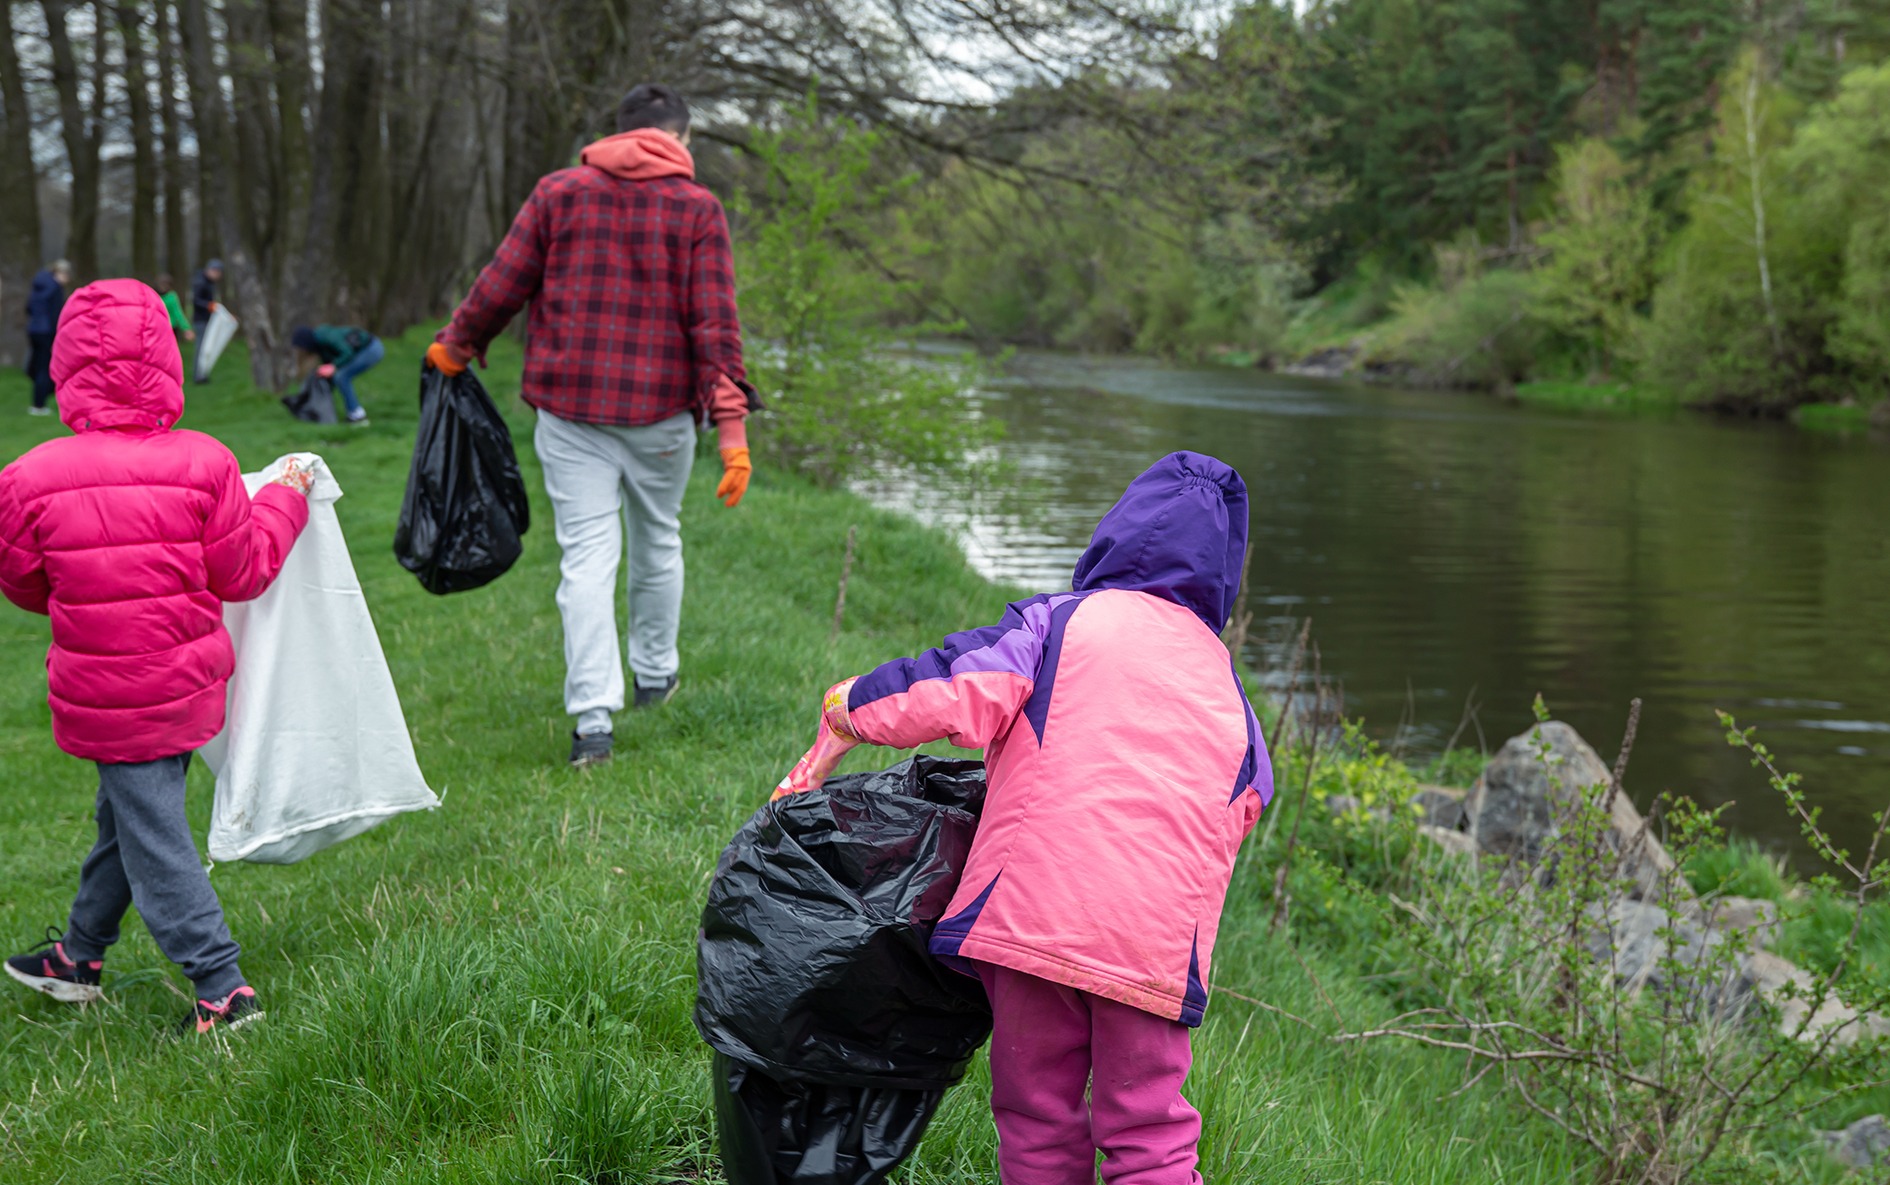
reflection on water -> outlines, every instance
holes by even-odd
[[[1730,807],[1729,825],[1802,857],[1797,829],[1757,774],[1725,744],[1712,712],[1720,706],[1760,729],[1841,837],[1857,844],[1867,837],[1870,813],[1890,802],[1890,450],[1866,440],[1829,440],[1786,429],[1695,420],[1619,420],[1536,413],[1475,396],[1353,388],[1242,371],[1184,369],[1128,360],[1022,355],[991,402],[1005,424],[1017,492],[971,500],[964,490],[903,486],[879,494],[956,530],[973,562],[988,575],[1035,591],[1062,587],[1095,522],[1133,475],[1162,454],[1180,447],[1214,453],[1238,468],[1252,489],[1254,634],[1266,621],[1311,615],[1327,669],[1343,679],[1348,709],[1384,740],[1401,733],[1414,753],[1443,746],[1474,701],[1482,734],[1493,745],[1528,726],[1537,691],[1611,760],[1633,695],[1647,701],[1628,782],[1643,806],[1663,788]]]

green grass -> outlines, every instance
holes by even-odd
[[[1851,403],[1808,403],[1799,406],[1791,413],[1793,422],[1803,429],[1815,432],[1844,435],[1865,432],[1871,427],[1873,407],[1867,404]]]
[[[665,710],[621,717],[617,763],[580,774],[564,768],[561,635],[553,600],[557,555],[516,388],[517,352],[502,348],[487,380],[513,423],[537,516],[519,567],[486,590],[434,599],[396,565],[390,550],[414,424],[419,338],[406,339],[361,384],[371,428],[300,426],[244,381],[240,352],[225,360],[215,383],[190,389],[185,425],[219,435],[249,468],[300,447],[322,451],[347,492],[338,508],[440,811],[400,819],[294,867],[218,865],[212,875],[270,1019],[231,1042],[170,1039],[168,1029],[185,1008],[184,983],[133,918],[106,964],[107,1003],[80,1011],[17,990],[0,997],[0,1164],[31,1181],[391,1182],[716,1180],[705,1049],[692,1030],[693,940],[704,887],[722,846],[808,740],[819,692],[834,679],[930,643],[948,629],[995,619],[1008,592],[981,582],[939,535],[859,501],[762,471],[745,505],[731,513],[712,500],[713,464],[700,465],[685,510],[689,568],[682,691]],[[1199,1035],[1191,1093],[1209,1117],[1203,1150],[1209,1179],[1226,1182],[1566,1182],[1583,1171],[1573,1150],[1486,1088],[1447,1098],[1463,1081],[1457,1061],[1408,1047],[1335,1047],[1327,1033],[1389,1016],[1391,1003],[1357,972],[1372,935],[1333,948],[1266,934],[1271,870],[1250,852],[1237,874],[1216,963],[1216,983],[1314,1021],[1312,1028],[1222,995]],[[63,918],[91,832],[94,770],[54,749],[44,699],[45,620],[7,609],[0,624],[0,941],[21,948]],[[917,1185],[995,1179],[983,1068],[951,1098],[906,1180]],[[849,524],[860,526],[845,633],[829,644],[834,588]],[[62,430],[11,410],[0,422],[0,460]],[[192,822],[204,827],[211,785],[200,766],[192,778]],[[0,377],[0,408],[24,407],[24,383]]]

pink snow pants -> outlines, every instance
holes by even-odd
[[[1000,1185],[1096,1185],[1096,1152],[1102,1152],[1101,1179],[1109,1185],[1202,1185],[1196,1166],[1201,1117],[1179,1093],[1192,1061],[1189,1028],[1132,1007],[991,964],[977,965],[995,1013],[991,1053],[994,1117],[999,1136]]]

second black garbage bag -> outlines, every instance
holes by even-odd
[[[926,949],[962,874],[984,798],[984,765],[920,755],[885,771],[832,778],[821,789],[771,802],[756,813],[728,846],[711,884],[699,942],[697,1029],[716,1051],[714,1088],[724,1168],[731,1185],[878,1185],[915,1149],[931,1117],[990,1033],[991,1014],[980,983],[943,966]]]
[[[293,417],[299,421],[322,424],[333,424],[339,422],[334,403],[334,392],[332,382],[317,372],[311,372],[298,392],[282,398],[281,402]]]
[[[522,538],[529,526],[529,504],[507,425],[471,369],[451,377],[426,364],[421,378],[421,413],[407,487],[395,538],[395,552],[401,565],[416,575],[427,590],[440,595],[481,587],[508,571],[522,553]]]

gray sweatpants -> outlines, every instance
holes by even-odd
[[[568,422],[540,409],[534,439],[554,513],[555,534],[563,555],[557,599],[565,632],[566,708],[581,734],[611,730],[611,714],[625,707],[625,680],[618,652],[616,589],[620,566],[628,567],[628,662],[638,686],[661,687],[679,670],[677,643],[684,588],[684,568],[680,513],[694,458],[695,426],[688,412],[639,428]]]
[[[66,955],[76,961],[100,960],[119,937],[121,918],[133,904],[162,952],[194,982],[199,999],[218,1001],[246,983],[238,966],[240,948],[233,940],[189,828],[184,806],[189,753],[144,763],[99,765],[100,786],[96,807],[98,841],[84,863],[64,940]]]

